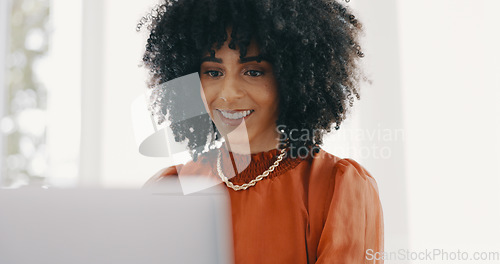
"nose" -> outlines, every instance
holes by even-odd
[[[224,98],[229,102],[239,99],[243,97],[244,97],[245,93],[241,82],[239,81],[237,76],[230,76],[226,75],[222,80],[219,96]]]

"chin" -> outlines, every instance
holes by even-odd
[[[247,132],[248,131],[241,131],[238,129],[234,129],[234,130],[224,134],[224,138],[231,144],[236,145],[250,145],[250,138]]]

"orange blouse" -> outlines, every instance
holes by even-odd
[[[227,187],[231,202],[235,257],[235,264],[256,263],[262,264],[295,263],[383,263],[372,260],[368,261],[366,251],[370,249],[376,252],[383,252],[383,220],[381,204],[379,199],[377,185],[373,177],[358,163],[350,159],[341,159],[322,150],[315,157],[283,159],[278,167],[265,178],[246,190],[235,191]],[[279,154],[279,150],[273,150],[249,155],[232,154],[236,167],[245,169],[229,180],[235,184],[241,185],[250,181],[269,168]],[[193,175],[207,175],[218,178],[216,163],[218,151],[212,151],[201,156],[197,161],[164,169],[150,179],[147,184],[153,184],[166,176],[177,175],[178,172]],[[222,156],[223,172],[227,176],[235,175],[229,154],[223,146]]]

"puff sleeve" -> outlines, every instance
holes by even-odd
[[[333,168],[333,177],[331,177],[329,192],[325,206],[324,221],[324,225],[317,248],[317,259],[316,263],[343,263],[347,264],[374,263],[383,263],[383,261],[368,260],[367,256],[367,252],[383,252],[383,217],[381,204],[379,198],[377,185],[374,179],[363,167],[353,160],[347,159],[342,159],[335,164]]]

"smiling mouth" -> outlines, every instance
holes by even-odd
[[[250,114],[254,112],[254,110],[242,110],[238,111],[234,110],[228,110],[216,109],[223,117],[228,119],[235,120],[241,119],[246,117],[250,115]]]
[[[230,110],[216,109],[218,114],[216,115],[220,118],[218,118],[221,122],[227,126],[231,127],[235,127],[240,125],[242,121],[247,119],[251,117],[254,111],[253,109],[245,110]]]

